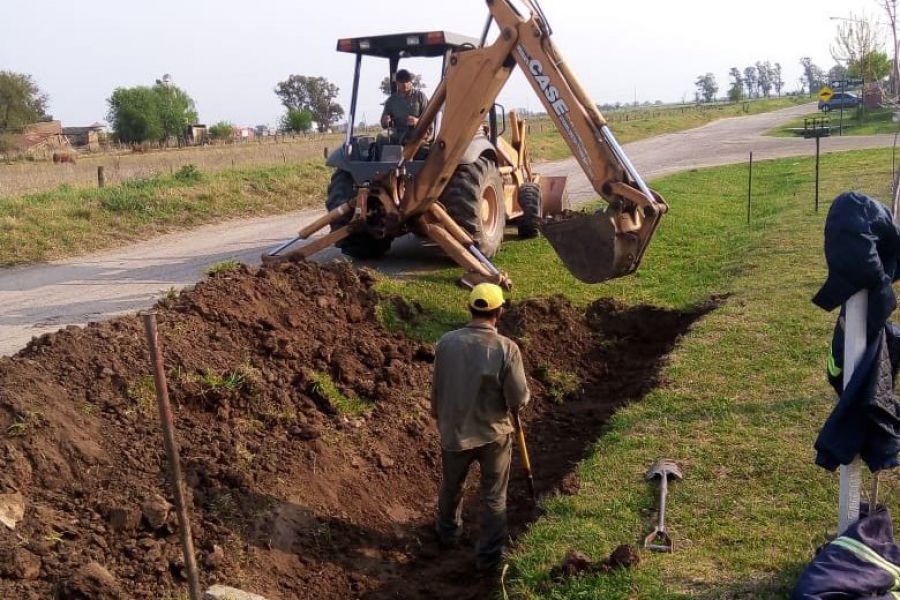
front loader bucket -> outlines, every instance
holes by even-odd
[[[593,214],[579,213],[569,213],[559,220],[548,220],[543,225],[542,232],[566,267],[576,278],[586,283],[597,283],[629,274],[636,269],[659,221],[659,213],[653,214],[642,220],[640,227],[627,232],[618,230],[617,225],[622,219],[619,211],[611,207]]]

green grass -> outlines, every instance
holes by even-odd
[[[782,109],[812,101],[806,97],[779,98],[756,100],[739,103],[704,106],[668,107],[650,107],[618,110],[603,113],[619,142],[626,143],[658,135],[677,132],[700,126],[721,118],[750,115]],[[527,139],[530,144],[531,156],[537,160],[557,160],[569,157],[571,152],[549,119],[529,120],[530,133]]]
[[[64,185],[51,192],[4,198],[0,199],[0,267],[42,261],[96,250],[150,237],[173,230],[193,227],[227,218],[274,214],[300,208],[320,208],[331,171],[319,159],[292,165],[239,169],[205,175],[189,164],[172,174],[142,179],[104,188],[75,188]]]
[[[833,395],[825,382],[824,362],[835,317],[814,307],[809,300],[825,279],[822,231],[827,205],[815,214],[812,198],[813,159],[803,158],[757,164],[753,219],[746,223],[746,167],[736,166],[678,174],[653,183],[672,206],[637,274],[598,286],[581,285],[566,273],[543,240],[507,243],[497,261],[514,279],[514,298],[562,294],[581,304],[609,295],[630,305],[643,303],[686,308],[717,294],[730,294],[722,306],[699,322],[674,351],[662,377],[665,384],[640,401],[619,411],[578,468],[581,486],[577,495],[550,499],[545,513],[516,544],[507,586],[514,596],[527,599],[655,599],[784,598],[828,530],[836,526],[837,476],[814,466],[813,440],[833,405]],[[547,573],[573,548],[599,560],[621,543],[635,543],[649,531],[656,490],[642,478],[651,461],[663,456],[676,460],[684,470],[685,480],[671,486],[667,519],[678,549],[674,554],[644,554],[640,566],[630,571],[550,583]],[[413,280],[382,280],[380,290],[420,302],[432,316],[407,329],[427,340],[464,321],[464,292],[453,286],[459,271],[448,266]],[[852,187],[886,197],[890,187],[890,150],[831,154],[823,157],[824,199]],[[898,497],[888,491],[888,506]]]
[[[308,376],[312,384],[312,392],[327,402],[339,415],[351,417],[358,417],[369,413],[373,407],[371,401],[360,397],[351,391],[344,392],[340,390],[332,378],[326,373],[315,371],[309,371]]]
[[[211,266],[206,271],[207,276],[214,276],[236,270],[242,266],[241,262],[234,260],[230,260],[217,263]]]
[[[867,109],[861,112],[855,109],[844,110],[843,125],[843,135],[860,135],[893,134],[900,130],[900,125],[893,120],[895,112],[887,107],[877,109]],[[798,133],[804,126],[804,118],[816,117],[829,119],[832,130],[832,135],[839,135],[840,111],[831,111],[830,113],[814,112],[789,122],[782,126],[765,133],[776,137],[797,137]]]

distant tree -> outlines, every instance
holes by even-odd
[[[775,62],[771,72],[772,76],[772,83],[775,89],[777,95],[780,97],[785,84],[783,77],[783,70],[782,66],[779,62]]]
[[[701,97],[704,102],[710,102],[714,100],[719,89],[714,74],[709,72],[700,76],[699,75],[695,82],[695,86],[697,90],[697,97],[699,100]]]
[[[313,114],[308,110],[288,109],[282,119],[281,126],[284,131],[300,133],[308,132],[311,128],[313,120]]]
[[[380,88],[381,92],[385,95],[389,96],[391,94],[390,81],[390,77],[386,77],[381,81]],[[421,75],[415,74],[412,81],[414,90],[422,90],[428,86],[422,82]]]
[[[181,137],[186,127],[197,122],[198,118],[194,101],[185,91],[173,84],[170,75],[166,74],[161,79],[157,79],[153,89],[158,98],[160,122],[163,130],[163,139]]]
[[[844,65],[836,64],[827,72],[827,78],[829,82],[834,82],[844,80],[848,78],[848,70]]]
[[[825,82],[825,75],[822,69],[813,63],[811,57],[804,57],[800,59],[800,63],[803,68],[804,75],[801,81],[810,95],[816,92]]]
[[[158,97],[149,86],[138,86],[130,88],[117,88],[107,102],[109,106],[108,119],[113,129],[116,139],[125,143],[138,143],[153,140],[162,140],[164,136],[159,111]]]
[[[231,140],[234,135],[234,128],[233,124],[227,121],[220,121],[209,128],[209,134],[211,139],[218,141]]]
[[[107,102],[109,106],[108,119],[118,140],[127,143],[138,143],[148,141],[164,141],[172,137],[181,137],[187,125],[197,122],[198,118],[193,101],[185,91],[172,84],[171,80],[167,74],[152,87],[138,86],[130,88],[117,88]]]
[[[875,23],[864,15],[860,17],[855,16],[851,12],[851,17],[838,24],[834,42],[831,46],[831,53],[836,62],[847,64],[848,70],[852,77],[855,65],[857,77],[862,76],[866,81],[875,79],[875,70],[870,68],[870,64],[874,64],[876,52],[885,56],[880,50],[880,44]],[[887,71],[890,73],[890,64]]]
[[[744,88],[744,80],[740,69],[736,67],[732,67],[729,72],[729,76],[731,77],[730,87],[728,93],[729,100],[733,102],[738,102],[742,100],[744,96],[743,90]]]
[[[744,69],[744,84],[747,89],[747,98],[753,98],[758,96],[758,72],[756,66],[749,66]]]
[[[881,51],[873,51],[862,57],[858,60],[853,60],[848,63],[847,73],[849,77],[856,78],[862,78],[866,81],[879,81],[890,75],[892,68],[892,63],[887,54]]]
[[[19,131],[26,125],[45,119],[48,99],[47,95],[42,93],[30,75],[5,70],[0,72],[0,133]]]
[[[760,94],[767,98],[770,96],[773,86],[772,77],[772,67],[770,61],[756,62],[757,78],[757,84]]]
[[[898,40],[898,23],[897,0],[876,0],[876,2],[885,12],[888,19],[888,27],[892,36],[892,48],[893,54],[891,76],[891,90],[894,95],[900,94],[900,40]]]
[[[339,88],[322,77],[312,77],[296,75],[290,75],[286,80],[278,83],[274,91],[287,110],[306,111],[310,112],[317,123],[320,131],[324,131],[344,115],[344,109],[334,101],[339,92]]]

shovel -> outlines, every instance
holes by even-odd
[[[527,476],[528,487],[534,504],[538,505],[538,499],[535,488],[533,475],[521,420],[519,413],[515,411],[514,416],[514,420],[518,444],[521,456],[521,461]]]
[[[669,479],[682,480],[683,476],[681,470],[675,462],[669,459],[658,459],[650,468],[645,476],[647,480],[653,480],[659,478],[660,482],[659,503],[659,515],[657,524],[653,531],[644,538],[644,548],[655,551],[664,552],[673,552],[674,546],[665,526],[665,518],[667,491]]]

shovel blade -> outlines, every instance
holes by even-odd
[[[568,270],[578,279],[586,283],[597,283],[629,274],[637,268],[641,254],[640,237],[634,233],[622,233],[617,231],[614,214],[608,210],[593,214],[571,213],[567,218],[547,222],[543,225],[542,232]]]

